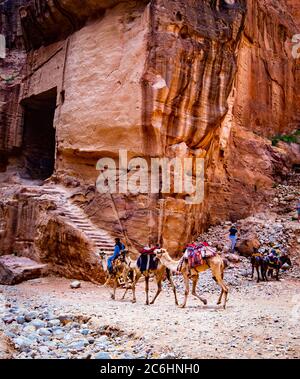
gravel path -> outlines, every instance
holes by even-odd
[[[299,332],[300,312],[300,291],[299,280],[284,273],[281,282],[257,283],[249,278],[245,269],[239,264],[226,271],[225,280],[231,285],[227,310],[215,305],[220,291],[210,277],[209,272],[203,274],[199,285],[208,300],[208,306],[204,306],[196,299],[189,297],[187,309],[180,309],[175,306],[172,290],[164,283],[164,290],[155,305],[147,307],[144,303],[143,282],[138,285],[136,305],[130,302],[130,294],[125,301],[111,301],[109,289],[83,282],[80,289],[70,289],[70,280],[52,277],[30,281],[16,286],[0,286],[0,333],[8,338],[8,346],[1,337],[0,355],[5,356],[5,351],[9,346],[10,356],[16,358],[68,358],[72,359],[107,358],[300,358],[300,336]],[[174,277],[181,302],[183,297],[182,281],[180,277]],[[155,282],[150,282],[151,294],[155,293]],[[118,290],[117,299],[121,297],[123,290]]]

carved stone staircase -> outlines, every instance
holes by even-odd
[[[40,198],[44,195],[48,199],[55,202],[57,207],[56,211],[77,229],[81,231],[87,238],[90,241],[95,245],[96,250],[101,250],[108,254],[112,254],[114,247],[113,239],[105,230],[101,229],[91,222],[88,217],[81,208],[72,203],[70,199],[69,200],[70,194],[63,187],[55,186],[56,187],[48,186],[26,186],[22,192],[22,194]]]
[[[61,209],[66,218],[74,224],[76,228],[80,230],[86,235],[88,239],[92,241],[98,249],[106,252],[107,253],[112,253],[114,248],[114,244],[113,240],[106,231],[97,227],[91,222],[80,208],[73,204],[68,201],[58,209]]]

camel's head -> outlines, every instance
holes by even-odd
[[[106,260],[106,253],[102,250],[101,250],[97,252],[98,257],[99,255],[101,265],[103,269],[105,269],[104,264],[104,263]]]
[[[159,259],[165,255],[167,254],[167,250],[165,249],[160,248],[158,249],[157,249],[153,252],[155,253],[157,258]]]
[[[101,250],[99,252],[98,250],[98,255],[101,259],[105,259],[106,258],[106,254],[105,251]]]

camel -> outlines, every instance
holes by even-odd
[[[107,275],[107,280],[103,286],[107,286],[107,285],[112,279],[113,283],[113,292],[111,297],[114,301],[116,298],[116,290],[121,279],[126,285],[126,288],[128,288],[129,281],[134,281],[134,271],[131,259],[127,255],[127,251],[114,261],[114,270],[111,274],[108,269],[106,257],[106,253],[101,251],[99,254],[100,262],[103,269]]]
[[[214,280],[218,283],[221,288],[221,294],[218,300],[217,304],[220,305],[222,300],[223,294],[225,294],[224,303],[223,307],[226,308],[227,299],[228,293],[228,288],[225,284],[223,280],[224,275],[224,271],[226,267],[226,261],[222,259],[222,257],[218,255],[204,259],[205,264],[194,268],[189,268],[188,260],[184,260],[180,269],[179,266],[181,260],[177,261],[172,259],[166,249],[159,249],[155,251],[157,257],[163,265],[173,272],[177,272],[178,268],[179,268],[184,278],[185,288],[185,296],[183,304],[182,303],[181,308],[185,308],[187,300],[189,293],[189,279],[191,278],[193,283],[192,290],[192,295],[199,299],[205,305],[207,304],[207,300],[197,294],[196,289],[199,278],[199,273],[211,269],[212,275]]]
[[[178,305],[177,295],[176,290],[174,283],[172,279],[170,270],[159,261],[156,269],[149,270],[142,272],[137,265],[137,262],[133,262],[131,259],[131,267],[134,267],[134,276],[133,274],[134,279],[132,283],[131,290],[132,288],[133,297],[132,302],[135,303],[136,301],[136,296],[135,291],[136,285],[142,276],[146,277],[145,278],[146,305],[154,304],[157,298],[162,290],[162,282],[166,275],[172,287],[175,299],[175,304]],[[149,280],[152,275],[156,278],[157,290],[156,294],[151,302],[149,302]],[[124,294],[122,299],[124,299],[130,287],[127,286]]]

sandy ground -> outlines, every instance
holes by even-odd
[[[167,287],[158,299],[155,305],[149,306],[144,305],[144,282],[138,285],[137,304],[130,303],[131,293],[124,301],[120,301],[123,290],[117,292],[117,301],[110,300],[110,289],[97,286],[90,283],[83,283],[80,289],[74,290],[70,289],[70,280],[58,278],[43,278],[11,287],[2,286],[0,290],[7,301],[5,306],[8,310],[12,303],[28,310],[49,308],[53,311],[67,314],[70,313],[91,318],[88,324],[97,327],[116,327],[122,331],[124,338],[119,342],[122,346],[109,349],[112,358],[118,357],[117,351],[147,352],[147,356],[153,358],[167,357],[169,353],[179,358],[300,358],[300,282],[294,279],[283,279],[279,282],[255,283],[248,278],[244,278],[245,286],[231,288],[228,304],[226,311],[216,304],[219,293],[218,289],[205,294],[208,300],[208,306],[204,306],[196,299],[190,296],[186,309],[181,309],[175,306],[172,291]],[[155,283],[151,281],[151,295],[155,293]],[[182,288],[179,292],[180,303],[183,299]],[[83,357],[82,353],[75,358]]]

